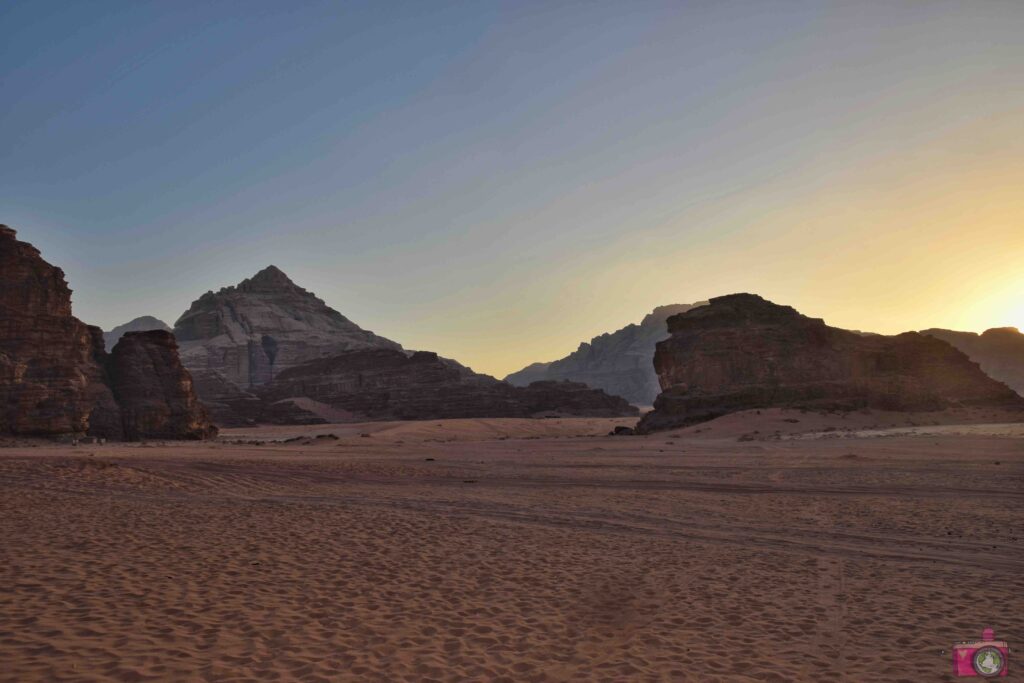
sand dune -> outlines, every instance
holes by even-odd
[[[1010,436],[930,435],[804,440],[736,440],[743,432],[714,422],[710,433],[624,437],[600,436],[622,420],[489,420],[234,430],[226,439],[270,439],[262,445],[220,443],[17,447],[0,450],[0,681],[914,681],[950,680],[949,646],[991,625],[1017,648],[1024,634],[1024,440]]]

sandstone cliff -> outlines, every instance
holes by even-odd
[[[614,332],[594,337],[589,343],[583,342],[575,352],[559,360],[546,363],[535,363],[507,376],[505,380],[516,386],[525,386],[537,380],[568,380],[582,383],[625,398],[634,405],[643,406],[651,405],[661,389],[652,363],[656,343],[668,337],[666,321],[670,316],[687,311],[697,305],[676,304],[657,307],[638,324],[631,324]]]
[[[895,336],[866,336],[827,326],[822,320],[805,317],[792,308],[777,305],[749,293],[713,298],[711,304],[668,318],[670,337],[657,345],[654,363],[663,390],[655,402],[655,410],[644,417],[640,426],[642,432],[690,424],[740,410],[778,406],[846,410],[873,408],[900,411],[929,411],[960,407],[994,407],[1020,409],[1024,419],[1024,400],[1007,386],[988,377],[966,355],[939,339],[911,332]]]
[[[1019,394],[1024,396],[1024,335],[1018,329],[1011,327],[989,329],[981,334],[940,329],[928,329],[920,333],[941,339],[959,349],[980,365],[983,371],[991,377],[1007,384]]]
[[[17,240],[15,230],[0,225],[0,434],[74,437],[85,435],[114,439],[125,438],[124,412],[136,409],[130,398],[119,403],[112,388],[102,330],[86,325],[71,315],[71,294],[61,270],[44,261],[34,246]],[[191,435],[170,430],[164,433],[166,438],[186,437]],[[154,394],[148,400],[160,402],[162,397]]]
[[[103,333],[105,348],[109,353],[123,335],[128,332],[137,332],[153,330],[162,330],[170,332],[171,328],[164,322],[152,316],[141,316]]]

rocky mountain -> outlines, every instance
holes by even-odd
[[[162,321],[152,316],[141,316],[103,333],[105,348],[109,353],[112,350],[120,338],[127,332],[138,332],[154,330],[162,330],[170,332],[172,328]]]
[[[980,365],[983,371],[991,377],[1007,384],[1019,394],[1024,396],[1024,335],[1015,327],[991,328],[980,334],[939,329],[928,329],[920,333],[941,339],[959,349]]]
[[[0,225],[0,433],[73,438],[88,435],[109,439],[170,438],[202,438],[216,433],[192,391],[188,374],[178,362],[175,349],[164,340],[142,337],[123,348],[120,342],[110,357],[105,351],[102,330],[85,324],[72,315],[71,295],[62,270],[46,262],[32,245],[18,240],[14,230]]]
[[[244,389],[266,384],[282,370],[312,360],[348,350],[375,348],[401,349],[400,345],[363,329],[327,305],[313,294],[295,284],[275,266],[270,266],[235,286],[204,294],[175,323],[174,330],[185,366],[195,374],[215,373],[236,387]]]
[[[669,338],[657,344],[654,363],[663,390],[640,425],[641,432],[674,427],[711,419],[732,412],[754,408],[785,407],[838,410],[869,408],[899,411],[931,411],[961,407],[987,407],[1019,410],[1024,420],[1024,399],[1000,382],[992,379],[963,353],[940,339],[912,332],[894,336],[865,336],[825,325],[822,320],[803,316],[791,307],[777,305],[751,293],[712,298],[709,304],[668,318]]]
[[[197,392],[216,423],[226,426],[266,423],[294,424],[344,420],[403,419],[434,419],[444,417],[526,416],[543,412],[613,416],[637,414],[626,401],[583,386],[564,383],[519,389],[430,352],[409,352],[394,342],[364,330],[291,280],[273,265],[238,285],[202,295],[176,323],[174,331],[180,345],[182,362],[192,372]]]
[[[668,337],[666,321],[670,316],[687,311],[703,303],[669,305],[657,307],[638,324],[631,324],[612,333],[606,333],[593,338],[589,343],[583,342],[576,351],[561,359],[546,363],[535,363],[507,376],[505,380],[516,386],[525,386],[538,380],[568,380],[585,384],[625,398],[634,405],[650,406],[660,391],[657,375],[652,364],[656,343]]]

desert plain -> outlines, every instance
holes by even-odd
[[[950,647],[991,627],[1017,649],[1024,639],[1024,425],[983,421],[963,427],[869,413],[841,417],[772,410],[731,416],[704,425],[645,436],[608,436],[631,419],[464,420],[224,430],[218,442],[68,445],[14,440],[0,450],[0,681],[509,681],[868,681],[911,682],[951,680]]]

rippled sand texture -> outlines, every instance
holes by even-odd
[[[54,446],[0,449],[0,681],[868,681],[950,681],[949,645],[991,626],[1017,649],[1024,645],[1024,439],[1007,437],[938,435],[807,441],[743,441],[686,434],[643,437],[597,437],[618,421],[506,422],[491,420],[375,426],[372,433],[338,428],[339,437],[271,444]]]

